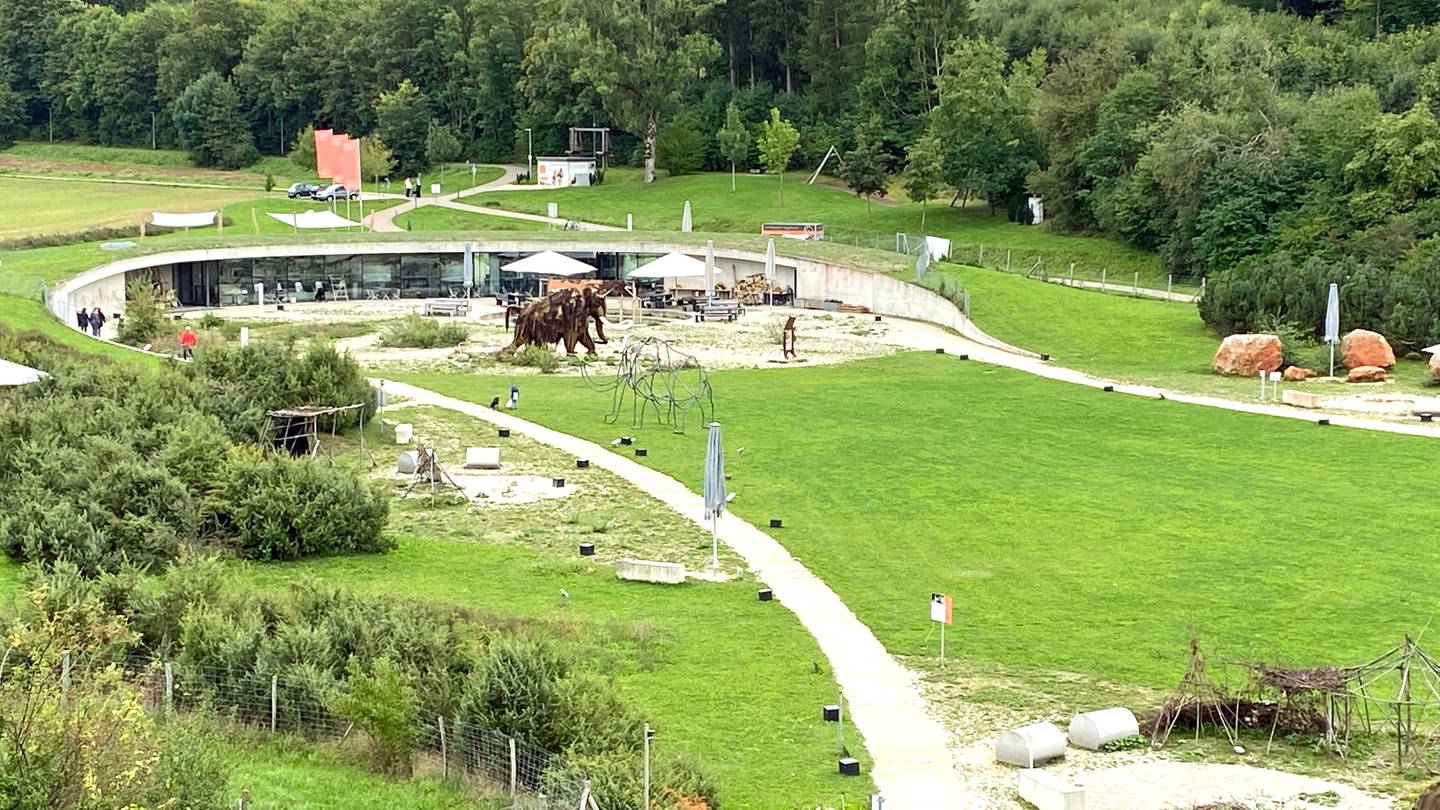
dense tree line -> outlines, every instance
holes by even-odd
[[[225,166],[291,148],[307,124],[380,137],[406,173],[449,154],[479,161],[523,158],[533,133],[535,153],[565,151],[570,125],[611,125],[618,161],[679,171],[757,166],[757,141],[773,109],[801,135],[790,161],[814,165],[832,145],[861,167],[844,173],[859,194],[873,195],[885,175],[907,172],[904,187],[915,198],[981,199],[1018,220],[1028,219],[1027,194],[1044,196],[1049,228],[1110,235],[1158,253],[1167,272],[1227,280],[1319,259],[1342,281],[1351,264],[1395,271],[1433,234],[1435,192],[1440,181],[1440,29],[1440,6],[1426,0],[1262,0],[1149,2],[1080,0],[659,0],[618,4],[596,0],[301,0],[191,0],[83,5],[71,0],[0,0],[0,135],[47,134],[120,144],[184,145],[201,161]],[[1226,282],[1205,312],[1217,327],[1252,325],[1263,316],[1290,318]],[[1398,282],[1376,312],[1423,305]]]

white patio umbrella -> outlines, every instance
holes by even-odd
[[[16,363],[0,359],[0,386],[19,386],[36,382],[50,375],[45,372]]]
[[[1339,308],[1338,287],[1337,283],[1330,283],[1325,320],[1325,341],[1330,344],[1330,376],[1334,376],[1335,356],[1335,347],[1339,340]]]
[[[681,232],[691,232],[693,225],[691,204],[689,200],[686,200],[683,209],[681,227]]]
[[[671,252],[649,262],[632,271],[627,277],[631,279],[699,278],[703,276],[706,270],[705,262],[680,252]]]
[[[774,288],[775,268],[775,243],[773,237],[768,240],[764,268],[764,276],[767,284],[766,291],[766,300],[767,304],[773,303],[771,290]]]
[[[717,421],[709,424],[709,431],[704,470],[703,495],[704,503],[704,517],[712,522],[712,556],[711,567],[713,571],[718,571],[718,518],[725,508],[727,496],[725,478],[721,426]]]
[[[474,269],[475,271],[473,244],[467,241],[464,245],[464,249],[462,269],[462,283],[465,289],[466,297],[470,297],[472,291],[474,286]]]
[[[706,289],[708,298],[714,298],[715,276],[714,255],[713,240],[707,241],[706,256],[704,274]]]
[[[583,262],[552,251],[546,250],[505,265],[501,269],[507,272],[541,276],[563,276],[570,277],[595,272],[596,268]]]

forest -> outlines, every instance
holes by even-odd
[[[755,137],[774,109],[800,132],[796,165],[814,166],[833,145],[849,160],[857,192],[873,194],[876,174],[914,199],[984,200],[994,213],[1024,220],[1028,194],[1044,197],[1047,229],[1107,235],[1157,253],[1169,274],[1209,278],[1201,315],[1217,330],[1236,331],[1296,322],[1311,331],[1328,282],[1340,282],[1346,311],[1407,349],[1435,337],[1440,271],[1433,267],[1439,179],[1440,6],[1418,0],[1276,0],[1152,2],[1081,0],[654,0],[618,4],[602,0],[195,0],[85,4],[72,0],[0,0],[0,138],[74,139],[105,144],[181,146],[200,163],[233,167],[304,144],[306,126],[330,127],[383,144],[395,172],[408,173],[438,160],[518,161],[566,149],[568,126],[612,126],[615,162],[674,172],[757,166]]]

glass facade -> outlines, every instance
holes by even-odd
[[[162,287],[172,289],[179,306],[206,307],[254,304],[257,300],[256,285],[263,283],[267,300],[278,293],[283,300],[313,301],[318,283],[332,300],[341,289],[350,300],[393,298],[441,298],[464,294],[464,262],[462,253],[368,254],[293,256],[269,256],[174,263],[139,272],[153,275]],[[536,277],[502,272],[499,268],[527,254],[476,251],[474,256],[474,295],[503,294],[509,292],[536,293],[545,283]],[[596,267],[595,278],[620,278],[647,258],[633,253],[569,253],[571,257]]]

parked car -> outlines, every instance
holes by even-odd
[[[290,185],[287,191],[287,196],[292,199],[312,197],[320,188],[317,184],[305,182],[298,182]]]
[[[317,190],[312,195],[316,201],[326,201],[350,199],[352,200],[360,198],[360,192],[357,190],[353,191],[347,190],[345,186],[338,184],[331,184]]]

